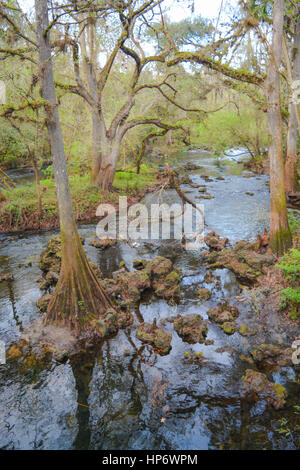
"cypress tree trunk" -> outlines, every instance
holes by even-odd
[[[279,256],[287,250],[291,244],[291,234],[288,223],[285,194],[284,171],[284,164],[282,144],[282,124],[280,102],[280,74],[279,70],[281,62],[282,52],[282,41],[284,12],[285,0],[275,0],[273,11],[273,33],[271,54],[268,71],[266,95],[267,94],[268,109],[269,131],[271,138],[269,149],[270,167],[270,200],[271,206],[270,229],[270,244],[272,251]]]
[[[62,260],[60,276],[55,290],[47,310],[47,321],[51,323],[63,324],[75,329],[77,333],[96,328],[98,318],[113,306],[105,295],[94,273],[89,264],[80,240],[73,215],[71,198],[69,188],[64,146],[59,119],[54,84],[49,33],[45,34],[49,24],[47,0],[35,0],[35,7],[39,50],[40,70],[42,81],[42,91],[43,97],[47,103],[45,107],[47,118],[47,127],[50,139],[59,212],[62,249]]]
[[[296,106],[298,105],[294,103],[290,103],[289,108],[289,118],[287,140],[287,156],[285,166],[285,187],[287,192],[293,193],[299,191],[300,187],[297,169],[298,158],[297,153],[297,148],[298,128],[299,126]],[[300,80],[300,20],[298,20],[295,26],[295,31],[294,42],[292,50],[292,80]]]

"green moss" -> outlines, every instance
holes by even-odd
[[[274,383],[273,387],[279,399],[283,399],[285,398],[287,394],[287,390],[282,385],[278,383]]]
[[[240,335],[245,336],[253,336],[257,334],[257,330],[253,329],[248,325],[246,324],[242,324],[239,330]]]
[[[225,333],[229,335],[231,335],[235,333],[236,331],[236,324],[233,322],[226,322],[222,324],[222,328]]]
[[[279,256],[283,255],[291,245],[292,241],[292,237],[291,234],[290,229],[286,229],[280,228],[282,229],[277,230],[270,239],[270,245],[272,252]]]

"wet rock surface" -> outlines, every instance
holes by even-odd
[[[252,243],[245,241],[239,241],[233,249],[227,249],[217,252],[218,251],[203,254],[203,260],[212,268],[227,268],[231,270],[236,274],[237,278],[243,281],[255,283],[260,276],[265,273],[269,266],[273,265],[275,262],[275,258],[270,253],[260,253],[257,251],[258,247],[256,243]]]
[[[221,325],[226,322],[233,322],[239,316],[239,312],[237,308],[226,303],[222,304],[223,303],[219,303],[218,307],[215,307],[211,309],[209,309],[207,313],[210,319],[214,321],[216,323]]]
[[[12,281],[14,280],[14,276],[11,274],[10,273],[6,274],[0,275],[0,283],[6,281]]]
[[[239,329],[239,333],[240,335],[248,337],[253,336],[257,334],[257,330],[246,324],[242,324]]]
[[[266,400],[271,403],[274,408],[278,410],[284,407],[286,402],[286,399],[288,395],[287,391],[281,384],[270,382],[265,374],[256,371],[251,369],[247,369],[245,374],[242,379],[243,384],[242,387],[242,396],[247,399],[255,401],[255,400],[262,399]]]
[[[183,316],[179,315],[174,321],[174,326],[175,330],[180,337],[185,341],[192,344],[197,343],[204,343],[208,332],[207,322],[203,318],[200,314],[190,314]]]
[[[209,289],[205,288],[202,288],[198,290],[197,295],[200,300],[205,301],[210,299],[212,295],[211,291]]]
[[[114,240],[107,238],[103,239],[90,241],[89,244],[90,245],[101,250],[104,250],[108,248],[116,245],[117,241],[118,240]]]
[[[220,250],[224,249],[227,243],[228,243],[228,239],[227,238],[223,238],[223,239],[217,234],[214,232],[209,232],[204,238],[204,240],[207,246],[212,249],[215,250]]]
[[[155,319],[152,324],[146,322],[141,324],[136,331],[136,336],[139,340],[143,342],[152,344],[156,349],[159,353],[163,355],[168,353],[171,349],[172,334],[168,333],[161,329],[157,327]]]
[[[113,295],[116,299],[120,297],[131,306],[139,301],[144,291],[150,288],[156,296],[169,300],[178,298],[180,294],[180,285],[182,274],[180,270],[176,269],[170,259],[159,256],[148,262],[138,263],[136,271],[128,272],[123,268],[113,273],[113,279],[105,279],[101,280],[102,286],[109,295]]]
[[[262,344],[253,349],[252,348],[249,352],[252,358],[257,365],[263,367],[292,366],[292,355],[293,351],[292,348],[288,348],[272,344]]]

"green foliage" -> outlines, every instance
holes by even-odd
[[[293,288],[289,287],[287,287],[281,291],[282,295],[282,306],[284,307],[288,307],[290,310],[290,316],[292,319],[296,319],[299,314],[300,304],[300,287]]]
[[[300,232],[300,217],[299,213],[295,211],[289,210],[288,215],[289,225],[290,229],[293,234],[298,232],[299,230]]]
[[[25,160],[24,155],[25,157],[26,151],[25,146],[21,143],[16,132],[11,127],[2,117],[0,120],[0,146],[1,150],[0,157],[0,163],[1,167],[8,169],[15,168],[21,165]]]
[[[296,319],[300,312],[300,288],[299,284],[300,278],[300,251],[296,249],[290,249],[288,253],[286,253],[277,267],[283,271],[284,278],[288,281],[291,285],[281,290],[282,298],[282,306],[289,309],[289,313],[291,318]]]
[[[83,175],[79,174],[83,171],[81,167],[74,165],[70,171],[69,180],[71,194],[73,202],[73,209],[76,214],[81,214],[88,211],[102,201],[102,196],[101,192],[97,186],[91,184],[89,171],[84,171]],[[35,183],[19,185],[10,191],[6,190],[2,191],[7,201],[1,205],[0,216],[0,220],[8,214],[9,214],[15,222],[19,222],[24,211],[27,215],[37,211],[37,196]],[[155,182],[154,172],[147,165],[143,164],[139,175],[133,170],[117,172],[114,181],[114,187],[118,192],[108,193],[105,197],[105,202],[109,202],[116,203],[118,199],[118,193],[125,194],[134,193],[147,187],[152,186]],[[50,171],[46,171],[48,177],[41,180],[43,214],[44,219],[57,213],[57,201],[54,181],[51,175],[52,166],[50,166]]]
[[[141,165],[141,170],[138,176],[135,171],[118,171],[115,176],[114,183],[114,187],[118,189],[122,193],[128,193],[143,189],[147,186],[155,181],[153,175],[150,170],[145,164]]]
[[[291,280],[295,281],[300,279],[300,251],[296,249],[290,249],[284,256],[281,261],[277,266],[279,268],[284,271],[284,276],[287,280]]]
[[[185,46],[199,46],[199,44],[204,44],[211,38],[213,31],[213,26],[210,20],[198,16],[191,18],[187,18],[175,23],[168,23],[165,25],[168,33],[178,47]],[[164,49],[168,44],[160,23],[152,25],[154,26],[146,32],[150,39],[157,41],[158,48]]]
[[[217,156],[221,155],[227,150],[234,147],[244,147],[248,150],[252,157],[262,160],[261,154],[263,149],[267,147],[268,143],[268,135],[265,131],[263,123],[265,122],[265,116],[261,116],[257,125],[256,114],[259,112],[252,106],[249,103],[245,102],[244,106],[240,108],[239,114],[235,108],[231,107],[209,115],[207,119],[199,125],[194,133],[194,143],[213,152]],[[212,104],[210,107],[213,108]]]

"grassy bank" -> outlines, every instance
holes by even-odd
[[[133,170],[121,171],[116,172],[113,187],[113,191],[102,194],[98,187],[91,184],[89,170],[83,176],[75,172],[79,170],[73,170],[69,177],[70,188],[72,197],[74,214],[78,222],[92,222],[95,218],[96,208],[101,203],[110,203],[117,206],[119,195],[127,195],[130,203],[132,203],[153,187],[158,184],[157,174],[155,170],[150,168],[143,164],[139,176]],[[58,211],[56,198],[55,185],[51,174],[45,179],[41,180],[42,200],[42,204],[43,212],[40,218],[38,214],[38,209],[36,188],[34,183],[21,185],[10,191],[6,190],[1,193],[4,197],[0,204],[0,233],[13,231],[45,229],[58,226]]]

